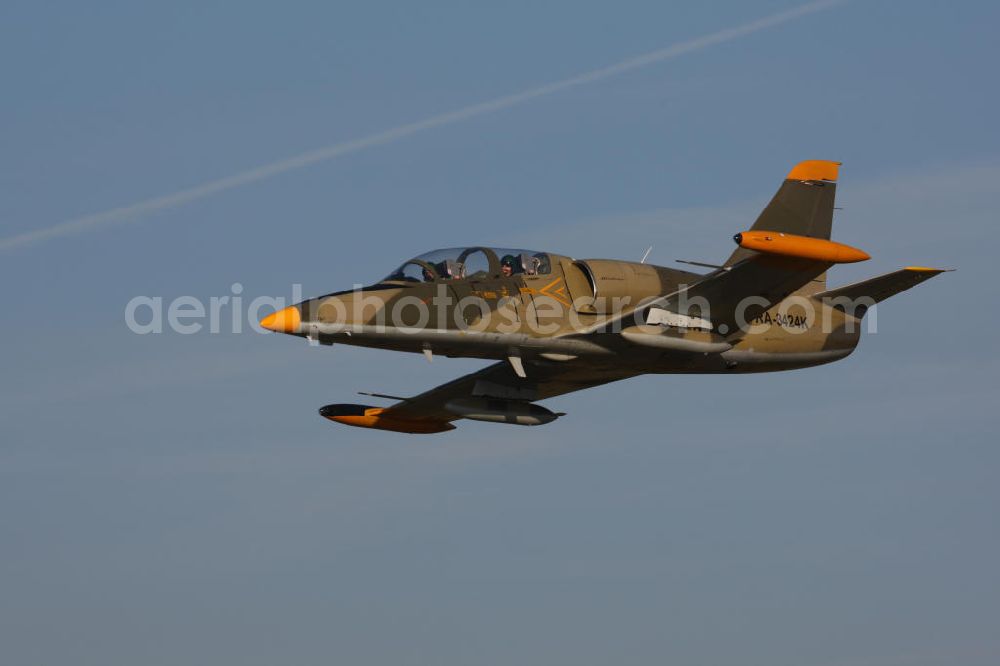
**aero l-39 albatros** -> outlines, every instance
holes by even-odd
[[[499,362],[410,398],[370,394],[399,401],[387,407],[332,403],[318,410],[328,420],[355,426],[409,433],[436,433],[454,429],[453,421],[468,419],[522,425],[544,425],[563,415],[536,404],[539,400],[648,373],[745,373],[787,370],[829,363],[849,356],[859,341],[861,321],[870,306],[941,273],[941,269],[909,267],[851,285],[827,289],[826,272],[832,265],[868,260],[868,253],[830,240],[839,163],[815,160],[796,164],[751,229],[733,236],[738,247],[722,265],[685,262],[714,270],[704,274],[636,262],[596,259],[578,260],[555,253],[475,246],[434,251],[412,258],[375,285],[313,298],[274,313],[260,321],[262,327],[328,345],[337,343],[437,355],[494,359]]]

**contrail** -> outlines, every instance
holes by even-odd
[[[718,31],[575,76],[416,121],[357,139],[328,146],[172,193],[125,206],[76,218],[45,228],[0,239],[0,250],[7,250],[95,229],[102,226],[133,221],[141,215],[174,207],[224,191],[240,187],[287,172],[391,142],[416,133],[451,124],[520,104],[527,101],[578,86],[584,85],[727,42],[841,5],[850,0],[819,0],[738,26]]]

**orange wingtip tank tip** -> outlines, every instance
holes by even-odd
[[[862,250],[828,240],[770,231],[747,231],[735,235],[734,239],[740,247],[760,252],[831,263],[853,263],[870,259],[870,255]]]
[[[301,323],[301,313],[297,307],[291,306],[278,311],[263,318],[260,322],[261,327],[272,331],[289,333],[297,331]]]
[[[793,167],[791,171],[787,175],[786,179],[790,180],[811,181],[816,180],[837,181],[840,162],[821,160],[808,160],[799,163]]]
[[[414,434],[427,434],[444,432],[455,429],[454,425],[446,421],[410,419],[403,419],[381,416],[386,409],[361,405],[342,405],[327,405],[319,410],[320,415],[329,420],[346,425]]]

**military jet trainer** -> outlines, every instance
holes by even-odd
[[[684,261],[711,271],[700,273],[637,262],[600,259],[579,260],[548,252],[478,246],[438,250],[408,260],[376,284],[310,299],[271,314],[259,323],[265,328],[328,345],[338,343],[441,356],[492,359],[498,362],[413,397],[367,394],[398,401],[388,407],[332,403],[319,409],[320,416],[347,425],[409,433],[437,433],[455,429],[454,421],[465,419],[520,425],[544,425],[563,415],[538,404],[540,400],[648,373],[747,373],[781,371],[819,365],[846,358],[858,344],[862,320],[869,307],[941,273],[942,269],[912,266],[854,284],[828,289],[826,273],[833,265],[869,260],[867,252],[830,240],[839,162],[812,160],[796,164],[751,228],[733,236],[737,249],[720,265]]]

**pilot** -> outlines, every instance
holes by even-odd
[[[504,277],[510,277],[514,274],[517,260],[515,256],[508,254],[501,259],[501,272]]]
[[[425,282],[432,282],[435,280],[435,276],[433,272],[427,267],[422,267],[422,277]]]

